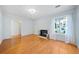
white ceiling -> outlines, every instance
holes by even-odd
[[[50,15],[61,12],[62,11],[63,11],[74,8],[74,6],[70,5],[61,5],[60,7],[56,8],[54,7],[57,5],[6,5],[2,6],[2,7],[6,13],[9,13],[15,15],[26,17],[34,19],[48,15]],[[36,9],[37,12],[35,14],[31,15],[27,10],[31,8]]]

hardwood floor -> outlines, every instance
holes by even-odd
[[[1,50],[0,53],[5,54],[77,54],[79,50],[78,49],[77,47],[71,44],[67,44],[61,41],[51,40],[45,39],[40,37],[36,35],[27,35],[29,36],[24,36],[20,38],[22,39],[16,38],[7,40],[4,42],[3,40],[4,44],[2,43],[3,44],[0,46],[0,50]],[[2,47],[6,47],[5,48],[1,48],[1,47],[2,46]],[[14,43],[9,43],[12,42]]]

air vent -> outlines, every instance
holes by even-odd
[[[62,5],[58,5],[56,6],[54,7],[57,8],[58,8]]]

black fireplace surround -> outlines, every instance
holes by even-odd
[[[40,30],[40,36],[47,37],[48,31],[46,30]]]

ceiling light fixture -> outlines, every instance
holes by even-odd
[[[36,13],[36,9],[28,9],[28,12],[31,14],[35,14]]]

